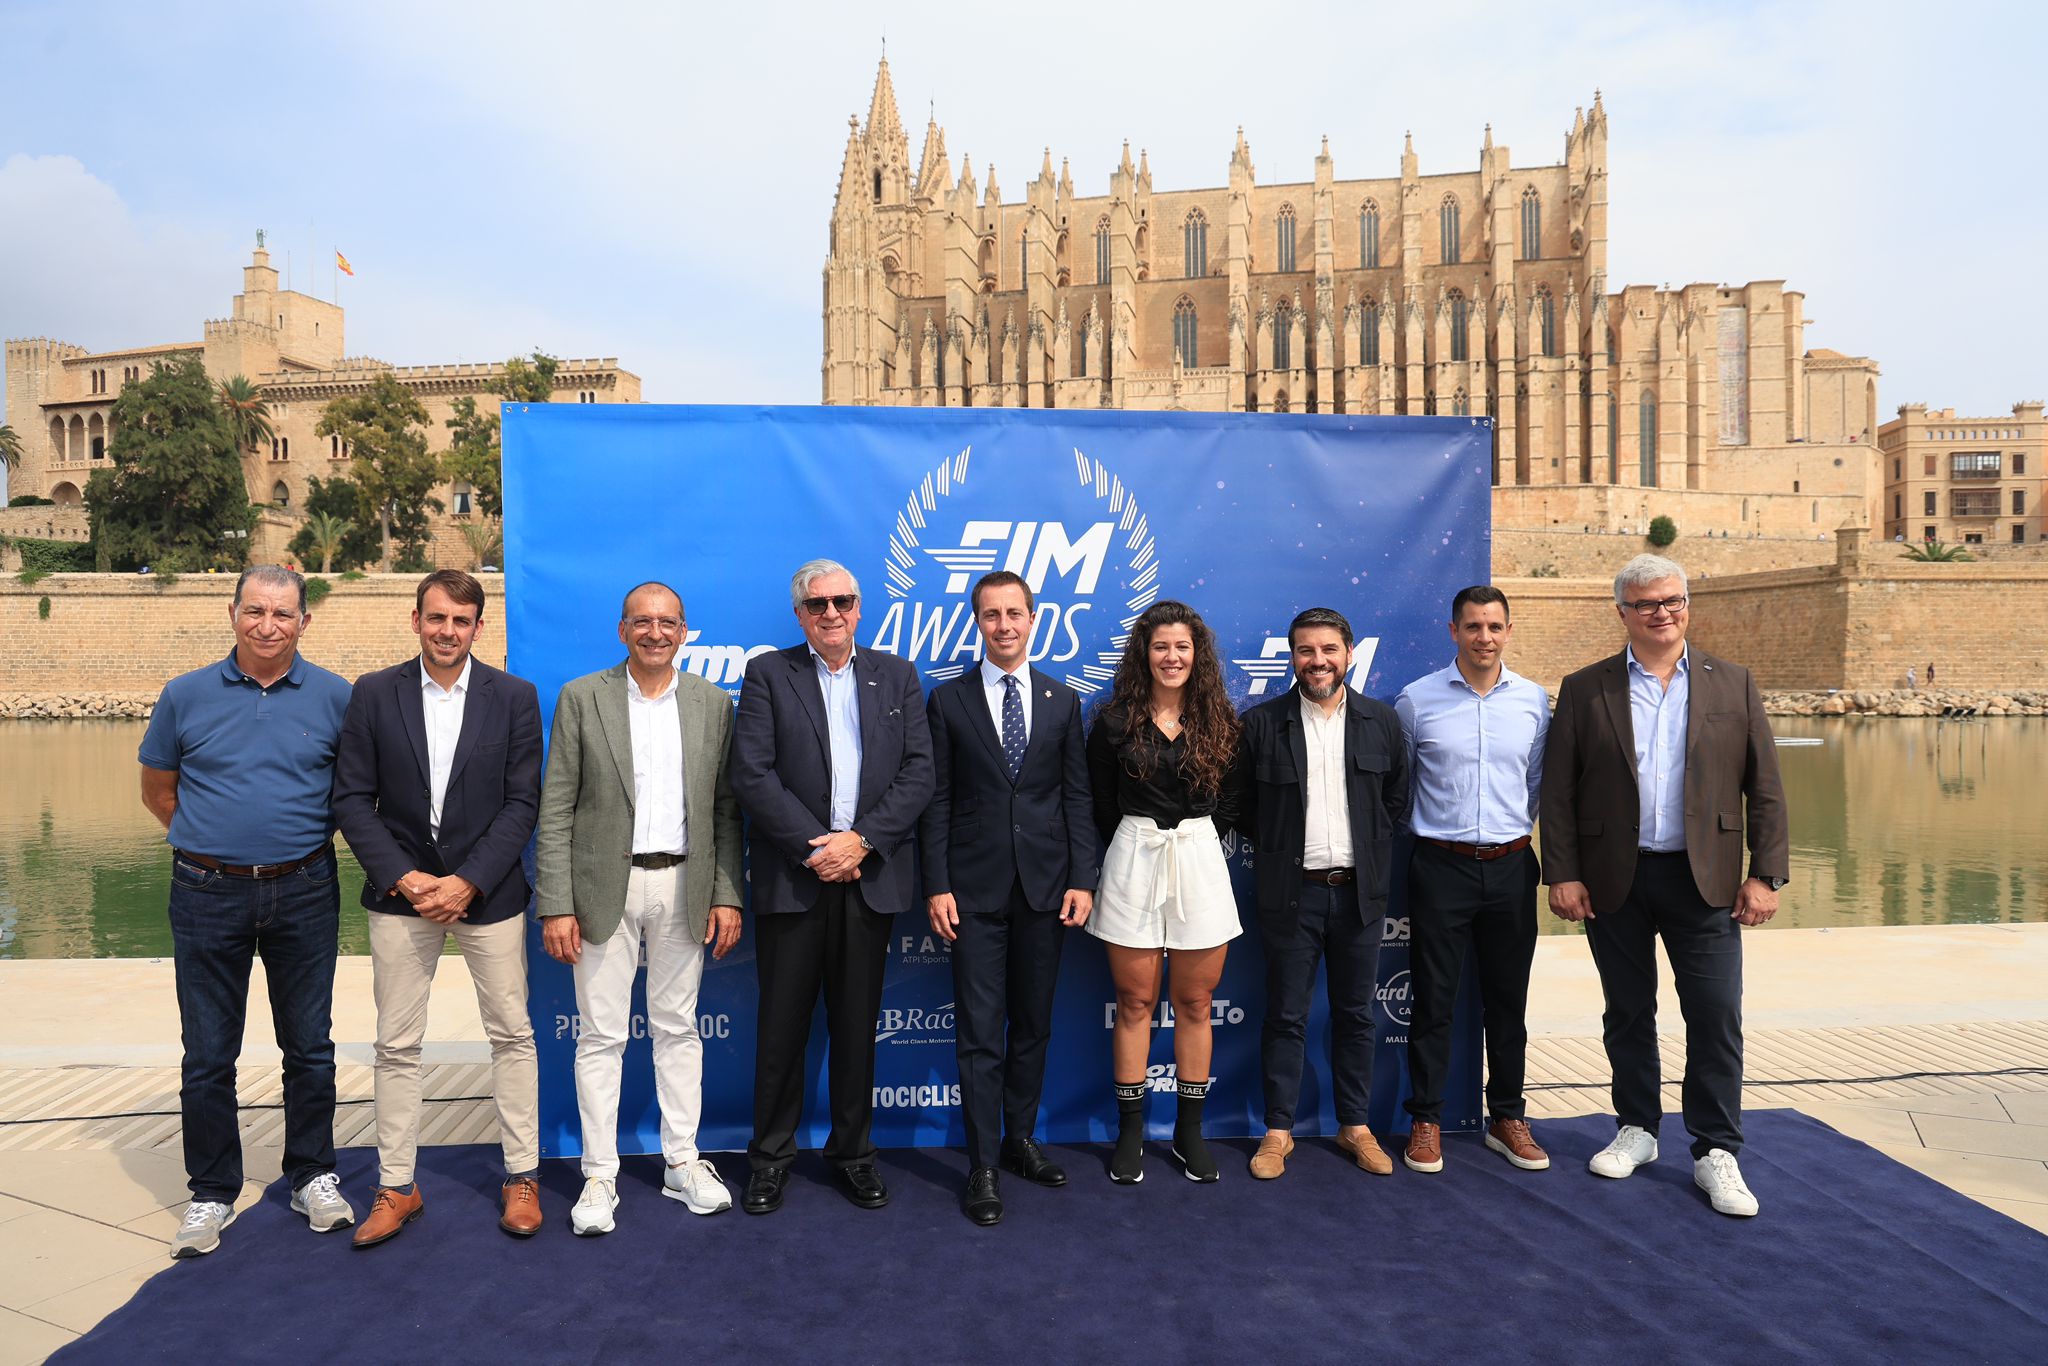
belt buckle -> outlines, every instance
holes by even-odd
[[[254,880],[263,880],[267,877],[276,875],[267,870],[280,870],[286,865],[280,864],[267,865],[257,864],[250,867],[249,876]]]

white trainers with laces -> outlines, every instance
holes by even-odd
[[[667,1166],[665,1170],[663,1195],[681,1202],[694,1214],[709,1215],[728,1210],[732,1203],[729,1191],[710,1162],[700,1157],[685,1163]]]
[[[1724,1149],[1715,1148],[1696,1160],[1694,1173],[1696,1185],[1708,1194],[1713,1208],[1719,1213],[1739,1217],[1753,1217],[1759,1212],[1759,1204],[1744,1182],[1735,1156]]]
[[[331,1172],[313,1177],[292,1193],[291,1208],[306,1217],[312,1230],[321,1234],[355,1223],[355,1213],[340,1192],[337,1175]]]
[[[614,1181],[603,1178],[589,1178],[571,1211],[571,1231],[578,1236],[594,1236],[613,1232],[615,1225],[613,1214],[619,1202]]]
[[[1649,1132],[1639,1126],[1622,1125],[1609,1145],[1590,1159],[1587,1167],[1593,1174],[1614,1179],[1627,1178],[1639,1166],[1656,1160],[1659,1152],[1657,1141]]]
[[[191,1258],[209,1253],[218,1247],[221,1231],[235,1220],[236,1214],[230,1205],[217,1202],[194,1200],[189,1204],[182,1223],[170,1243],[170,1255],[174,1258]]]

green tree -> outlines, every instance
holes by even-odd
[[[0,467],[11,474],[19,465],[23,451],[21,440],[11,425],[0,424]]]
[[[1677,539],[1678,529],[1675,522],[1669,516],[1659,515],[1650,521],[1647,533],[1647,538],[1650,544],[1660,549],[1670,546]]]
[[[471,568],[476,571],[486,565],[502,565],[503,540],[500,525],[495,518],[484,518],[463,523],[460,529],[465,543],[471,554],[472,560]]]
[[[1920,562],[1969,562],[1973,558],[1961,545],[1947,545],[1938,540],[1931,539],[1921,544],[1909,546],[1903,552],[1902,559]]]
[[[559,359],[536,349],[530,359],[515,357],[508,360],[504,377],[486,387],[508,402],[527,403],[545,403],[551,401],[554,377],[559,367]]]
[[[352,457],[352,476],[380,525],[383,562],[389,567],[395,543],[399,564],[422,564],[431,534],[429,512],[441,512],[445,505],[431,493],[441,479],[441,462],[428,453],[425,425],[428,416],[422,403],[388,374],[380,375],[370,392],[337,399],[327,404],[316,430],[320,436],[339,436]]]
[[[296,562],[302,565],[322,564],[322,572],[349,571],[378,559],[380,551],[375,514],[353,479],[341,475],[324,481],[315,476],[310,479],[305,504],[306,520],[289,544],[289,550]],[[323,553],[319,530],[325,518],[325,525],[345,528],[330,552]]]
[[[146,565],[172,572],[241,568],[253,517],[232,426],[200,361],[195,355],[158,362],[146,378],[125,384],[114,402],[111,466],[93,472],[85,491],[98,563],[102,569],[131,569]]]
[[[334,558],[349,532],[354,529],[354,523],[325,512],[307,517],[305,530],[311,534],[312,548],[319,561],[321,574],[332,572]]]
[[[501,423],[498,413],[482,410],[473,398],[463,397],[453,403],[453,414],[446,424],[451,434],[450,448],[443,460],[447,479],[469,484],[474,492],[477,512],[486,519],[502,516],[502,468]],[[514,357],[507,360],[504,375],[485,387],[507,403],[549,403],[560,360],[537,349],[530,358]]]
[[[218,391],[219,401],[233,433],[238,451],[252,451],[274,439],[275,433],[266,399],[256,384],[239,374],[220,382]]]

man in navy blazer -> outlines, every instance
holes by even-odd
[[[524,913],[530,892],[520,858],[537,822],[543,738],[535,687],[471,657],[484,613],[484,589],[466,572],[441,569],[421,580],[412,621],[422,655],[358,679],[347,710],[336,759],[332,798],[337,824],[367,875],[361,903],[368,909],[378,1023],[374,1067],[379,1176],[374,1206],[353,1237],[358,1249],[391,1239],[424,1209],[414,1174],[421,1102],[420,1056],[431,984],[448,935],[453,935],[469,969],[492,1054],[493,1087],[506,1169],[500,1204],[500,1227],[514,1236],[530,1236],[540,1228],[537,1069],[526,991]]]
[[[781,1206],[802,1108],[805,1051],[813,1009],[823,989],[828,1027],[831,1131],[824,1151],[849,1199],[864,1209],[887,1204],[871,1138],[874,1043],[892,917],[910,905],[915,877],[911,838],[934,785],[931,746],[920,683],[911,663],[878,650],[855,650],[861,594],[852,573],[831,560],[813,560],[791,580],[792,604],[806,643],[753,658],[747,668],[735,722],[731,783],[750,820],[749,841],[759,987],[752,1171],[742,1203],[748,1214],[768,1214]]]
[[[1027,664],[1036,604],[1027,581],[1000,569],[979,579],[971,600],[985,655],[973,670],[934,689],[927,704],[937,786],[922,821],[920,839],[928,915],[934,932],[952,944],[957,1026],[956,1043],[970,1170],[962,1209],[975,1224],[990,1226],[1002,1218],[998,1165],[1043,1186],[1065,1185],[1065,1173],[1034,1140],[1064,927],[1085,924],[1100,874],[1078,694]]]

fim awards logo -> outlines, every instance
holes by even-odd
[[[1260,697],[1282,693],[1293,686],[1290,643],[1286,634],[1265,637],[1259,656],[1252,658],[1235,658],[1231,660],[1250,680],[1247,697]],[[1380,640],[1377,636],[1355,640],[1353,665],[1347,676],[1347,684],[1354,691],[1364,693]]]
[[[929,472],[907,498],[888,538],[884,571],[889,602],[868,644],[909,658],[931,682],[957,678],[978,659],[982,647],[968,595],[978,577],[999,568],[1019,574],[1028,584],[1039,605],[1029,659],[1086,697],[1107,688],[1135,619],[1159,597],[1159,563],[1154,536],[1136,495],[1098,461],[1075,449],[1072,486],[1057,466],[1019,462],[1009,470],[981,471],[970,490],[971,446]]]

